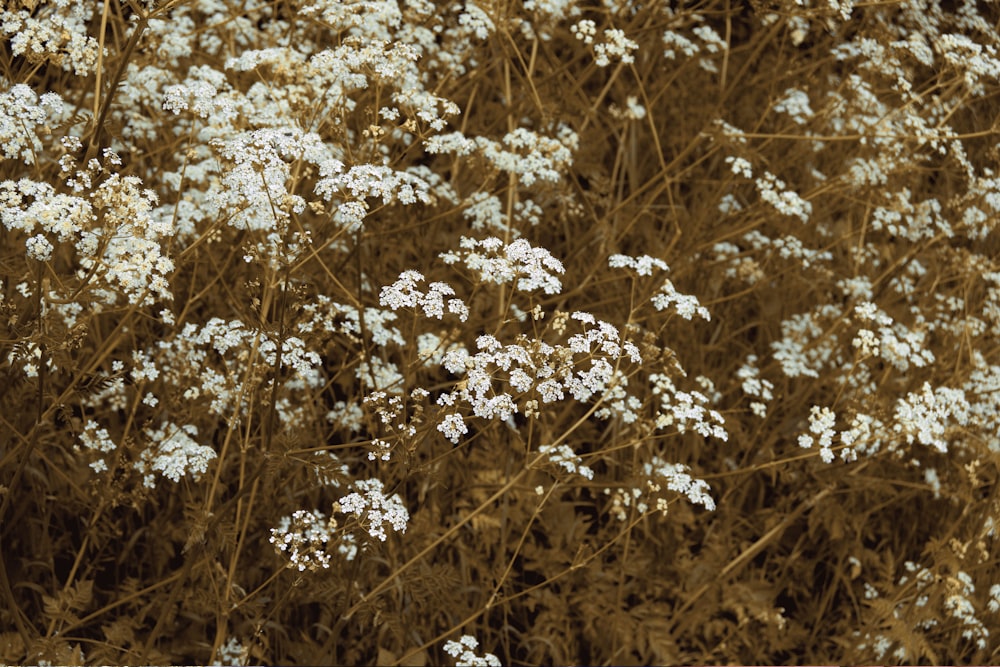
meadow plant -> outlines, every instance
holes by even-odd
[[[1000,660],[1000,565],[994,555],[1000,518],[1000,281],[995,220],[1000,219],[1000,17],[995,4],[967,0],[706,2],[334,0],[11,0],[0,9],[0,374],[0,661],[7,663],[371,664],[992,663]]]

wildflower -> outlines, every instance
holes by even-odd
[[[215,450],[210,447],[198,444],[194,439],[198,433],[198,429],[192,425],[177,426],[164,421],[158,429],[147,430],[146,435],[150,441],[150,447],[143,451],[141,460],[137,464],[138,470],[144,474],[144,486],[154,488],[156,484],[153,471],[158,472],[175,483],[179,482],[181,477],[190,475],[196,480],[207,471],[208,462],[218,457]]]
[[[332,517],[328,519],[322,512],[316,511],[298,510],[290,516],[283,517],[277,526],[270,530],[271,536],[269,540],[277,552],[286,555],[288,559],[287,567],[295,568],[299,571],[325,569],[329,569],[331,562],[331,556],[327,550],[329,543],[334,542],[334,532],[338,524]]]
[[[372,537],[384,542],[387,538],[385,527],[387,525],[397,532],[405,532],[410,516],[397,493],[390,497],[384,495],[382,482],[376,479],[355,481],[354,486],[357,491],[341,498],[338,502],[339,510],[347,514],[353,514],[366,529]]]
[[[457,659],[456,663],[456,667],[500,667],[502,663],[493,653],[487,653],[482,656],[477,656],[474,652],[479,644],[478,640],[469,635],[464,635],[457,641],[449,641],[445,643],[444,650],[447,654]]]

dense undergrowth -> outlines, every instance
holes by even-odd
[[[996,555],[1000,429],[1000,268],[997,264],[999,39],[996,3],[952,0],[699,2],[212,0],[12,0],[0,14],[0,310],[0,661],[12,663],[256,663],[365,664],[996,663],[1000,584]]]

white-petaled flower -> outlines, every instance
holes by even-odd
[[[453,413],[445,416],[438,425],[437,428],[445,437],[453,443],[457,444],[462,436],[468,433],[468,428],[465,423],[463,417],[459,414]]]
[[[433,136],[424,143],[428,153],[453,153],[460,156],[476,152],[501,171],[515,175],[523,186],[529,187],[539,180],[559,182],[563,169],[571,164],[573,151],[578,144],[580,138],[566,126],[558,128],[558,138],[545,137],[525,128],[518,128],[504,136],[499,142],[483,137],[470,139],[458,132]]]
[[[970,415],[970,407],[963,390],[944,387],[933,389],[929,383],[925,382],[920,392],[909,393],[906,397],[897,402],[894,417],[896,421],[893,430],[904,435],[908,443],[917,441],[925,445],[929,445],[944,453],[948,452],[948,444],[944,437],[948,432],[951,423],[959,427],[964,426],[968,423]]]
[[[43,262],[51,259],[54,248],[53,246],[44,235],[39,234],[28,238],[26,242],[27,256],[32,259]]]
[[[756,365],[758,357],[752,354],[747,356],[745,364],[737,372],[737,377],[743,381],[741,385],[744,393],[748,396],[755,397],[762,400],[751,402],[750,406],[753,413],[762,418],[766,416],[767,402],[773,399],[774,383],[760,377],[760,372]]]
[[[141,459],[137,464],[138,470],[144,474],[144,486],[154,488],[156,484],[153,472],[158,472],[164,477],[176,483],[180,481],[181,477],[189,476],[196,480],[207,471],[208,463],[218,456],[213,448],[199,444],[194,440],[199,430],[193,425],[178,426],[164,421],[159,428],[147,430],[146,435],[151,445],[143,451]]]
[[[578,474],[589,480],[593,480],[594,472],[591,468],[583,464],[581,459],[571,448],[566,445],[555,446],[547,444],[540,447],[538,451],[542,454],[546,454],[551,462],[556,464],[571,474]]]
[[[662,311],[674,304],[676,312],[685,319],[690,320],[696,314],[707,321],[712,320],[709,311],[701,305],[695,296],[678,293],[670,280],[666,280],[660,289],[651,300],[656,309]]]
[[[442,319],[445,312],[445,297],[455,295],[454,290],[448,284],[441,282],[431,283],[426,293],[418,289],[418,284],[424,280],[424,276],[417,271],[409,270],[401,273],[399,279],[391,285],[382,288],[380,295],[380,304],[395,310],[403,308],[415,308],[419,306],[427,317]],[[462,322],[467,320],[469,312],[467,306],[460,299],[448,299],[447,304],[447,309],[449,313],[457,315]]]
[[[721,414],[713,409],[707,409],[708,397],[697,391],[689,392],[679,391],[668,375],[654,373],[650,375],[650,381],[653,385],[652,394],[659,397],[660,409],[656,419],[656,427],[661,430],[674,425],[681,433],[690,429],[706,437],[715,437],[724,441],[728,440],[728,435],[723,426],[725,422]]]
[[[458,16],[458,23],[472,33],[479,39],[486,40],[491,33],[495,32],[496,28],[492,20],[486,12],[472,2],[466,2],[463,13]]]
[[[519,290],[528,292],[540,289],[547,294],[559,294],[563,286],[555,274],[563,274],[565,270],[561,262],[553,257],[546,249],[531,246],[525,239],[518,239],[507,245],[494,236],[480,241],[463,237],[460,243],[461,251],[444,253],[440,255],[446,263],[453,264],[460,261],[469,269],[479,274],[483,281],[499,284],[512,284]]]
[[[776,112],[787,114],[797,125],[804,125],[814,115],[814,111],[811,109],[808,95],[802,91],[794,88],[790,88],[785,91],[784,95],[773,107]]]
[[[444,651],[449,655],[456,658],[456,667],[501,667],[502,663],[493,653],[487,653],[482,656],[476,655],[474,651],[478,648],[479,642],[474,636],[464,635],[457,641],[448,641],[444,646]]]
[[[238,666],[248,664],[250,653],[249,649],[243,646],[239,640],[235,637],[229,637],[226,643],[219,647],[216,657],[216,661],[212,665],[229,666]]]
[[[640,276],[652,276],[654,268],[665,271],[668,270],[668,266],[663,260],[645,255],[633,257],[620,254],[614,254],[609,257],[609,266],[613,268],[631,268]]]
[[[594,21],[589,19],[583,19],[569,27],[575,38],[588,45],[592,44],[596,33],[596,25]]]
[[[812,406],[809,419],[810,425],[810,432],[814,434],[816,438],[807,434],[801,434],[798,438],[798,444],[804,448],[810,448],[814,444],[819,443],[821,458],[825,464],[833,461],[834,455],[831,447],[836,433],[833,427],[836,421],[836,416],[829,408]]]
[[[734,157],[730,156],[725,158],[725,162],[730,165],[730,168],[733,174],[741,175],[745,178],[749,179],[753,178],[753,174],[752,167],[749,161],[741,157]]]
[[[611,64],[611,60],[617,60],[624,64],[629,64],[634,62],[633,52],[638,48],[638,43],[626,37],[624,31],[617,29],[605,29],[604,34],[605,41],[594,46],[595,58],[595,64],[600,67],[606,67]]]
[[[401,533],[405,532],[410,516],[397,493],[388,498],[384,494],[382,481],[375,479],[356,481],[353,486],[357,491],[341,498],[338,502],[339,510],[347,514],[353,514],[372,537],[384,542],[387,538],[386,525]]]
[[[333,541],[337,523],[333,517],[327,518],[325,514],[319,511],[298,510],[290,516],[283,517],[277,526],[270,530],[271,536],[269,540],[279,554],[285,555],[288,559],[287,567],[297,569],[298,571],[328,569],[331,563],[331,556],[328,550],[329,544]]]
[[[693,478],[690,474],[690,470],[686,465],[667,463],[655,455],[652,461],[643,465],[644,474],[651,477],[658,477],[666,480],[668,489],[686,495],[691,503],[701,505],[711,512],[716,508],[714,500],[709,494],[711,487],[703,480]]]
[[[29,62],[38,65],[46,61],[78,76],[84,77],[93,72],[97,63],[100,45],[96,39],[88,34],[88,26],[93,19],[92,8],[85,3],[65,2],[46,2],[23,6],[32,10],[15,11],[17,5],[8,5],[1,15],[0,32],[9,38],[9,46],[14,57],[23,57]]]

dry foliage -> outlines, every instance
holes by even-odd
[[[547,664],[990,663],[1000,660],[997,540],[1000,404],[997,129],[1000,62],[997,5],[973,0],[677,2],[538,0],[473,2],[289,0],[20,0],[0,12],[0,483],[0,661],[15,663]]]

